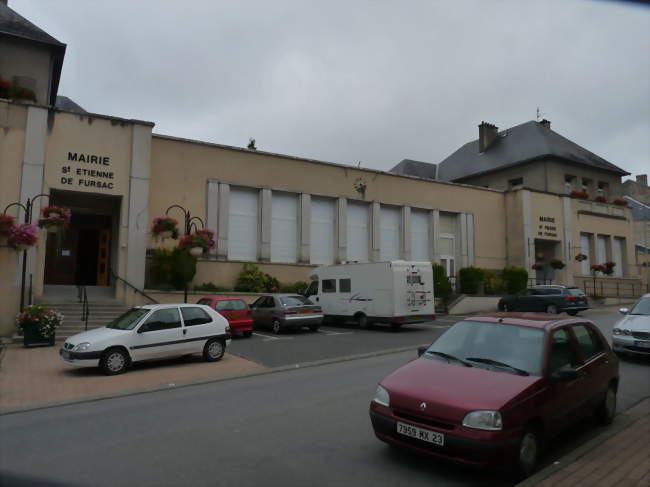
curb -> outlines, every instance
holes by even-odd
[[[547,478],[562,470],[588,453],[596,448],[609,439],[625,430],[644,416],[648,414],[647,412],[633,411],[639,405],[650,398],[650,396],[640,400],[625,411],[617,415],[614,423],[598,435],[579,447],[565,455],[550,465],[544,468],[535,474],[514,486],[515,487],[533,487],[537,485]]]
[[[403,347],[380,351],[321,360],[276,367],[262,371],[228,377],[168,384],[126,390],[115,393],[90,396],[66,400],[43,403],[14,408],[0,409],[0,417],[6,415],[33,411],[69,405],[95,402],[108,399],[119,398],[174,389],[178,389],[200,385],[222,382],[271,374],[338,363],[364,359],[416,350],[418,346],[426,346],[430,344],[422,344],[413,346]],[[239,354],[227,352],[231,355],[250,360]],[[5,347],[0,350],[1,354]]]

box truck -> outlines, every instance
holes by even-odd
[[[305,294],[322,308],[326,321],[355,321],[362,329],[373,322],[388,323],[395,328],[408,323],[419,323],[435,319],[433,279],[431,262],[397,261],[372,263],[349,263],[317,267],[310,277],[311,282]]]

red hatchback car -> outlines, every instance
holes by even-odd
[[[375,433],[380,440],[419,452],[469,465],[507,467],[527,476],[534,471],[544,442],[589,413],[595,412],[602,424],[609,424],[615,416],[618,381],[618,360],[599,330],[591,322],[581,319],[553,319],[547,315],[509,313],[470,318],[454,325],[429,346],[418,350],[420,357],[397,370],[380,382],[370,408],[370,416]]]
[[[253,321],[250,308],[247,303],[238,297],[222,296],[205,296],[196,303],[209,306],[214,309],[227,319],[233,334],[239,334],[245,337],[251,337],[253,330]]]

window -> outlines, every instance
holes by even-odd
[[[292,263],[297,262],[298,252],[298,198],[296,194],[286,193],[280,193],[274,191],[272,195],[272,212],[271,233],[271,261]]]
[[[609,184],[605,182],[599,181],[598,184],[597,194],[600,196],[604,196],[607,197],[608,195]]]
[[[614,268],[614,276],[618,277],[622,277],[624,272],[624,258],[623,260],[625,245],[625,239],[623,238],[616,237],[613,239],[612,256],[612,261],[616,264]]]
[[[582,191],[587,192],[589,192],[593,182],[591,179],[586,178],[582,178]]]
[[[318,293],[318,280],[312,280],[305,294],[308,296],[317,295]]]
[[[253,303],[253,307],[260,308],[271,308],[275,307],[275,305],[274,298],[270,296],[263,296],[259,298]]]
[[[368,204],[349,201],[347,205],[347,260],[352,261],[359,261],[361,262],[369,260],[369,206]]]
[[[603,235],[597,235],[597,249],[596,247],[597,254],[598,264],[603,264],[608,261],[607,254],[607,243],[608,237]]]
[[[566,366],[574,367],[579,364],[579,360],[571,344],[568,331],[564,328],[562,328],[554,332],[552,340],[552,347],[550,359],[550,372],[553,373]]]
[[[325,293],[335,293],[336,291],[336,280],[334,279],[326,279],[322,281],[322,292]]]
[[[343,293],[347,293],[351,292],[351,279],[340,279],[339,282],[339,292]]]
[[[584,355],[585,360],[587,361],[594,357],[603,351],[603,346],[599,338],[596,336],[594,331],[584,325],[576,325],[572,327],[578,343],[579,347]]]
[[[411,252],[412,260],[419,261],[430,261],[430,239],[429,235],[430,231],[430,211],[424,210],[414,210],[411,211]]]
[[[512,189],[516,187],[524,185],[523,184],[523,177],[519,177],[517,178],[511,179],[508,181],[508,185],[509,189]]]
[[[324,265],[334,263],[335,235],[335,203],[332,199],[312,197],[311,202],[310,247],[310,263]]]
[[[416,274],[407,274],[407,284],[422,284],[421,276]]]
[[[588,258],[581,261],[581,275],[589,275],[590,271],[590,265],[597,262],[591,262],[591,258],[592,254],[591,249],[593,234],[581,233],[580,240],[580,253]]]
[[[228,229],[228,260],[248,260],[253,261],[257,260],[258,230],[259,226],[258,221],[258,190],[231,187],[230,194]]]
[[[211,300],[207,298],[202,298],[204,299],[200,299],[197,303],[198,304],[210,306],[211,304]]]
[[[244,301],[237,299],[233,300],[220,300],[216,302],[215,310],[220,311],[225,311],[242,310],[246,309],[246,305]]]
[[[149,311],[148,309],[144,308],[134,308],[131,309],[112,321],[111,323],[107,325],[107,328],[125,330],[132,330],[138,323]]]
[[[574,187],[576,183],[576,177],[572,175],[565,175],[565,192],[566,194],[570,194],[574,188]]]
[[[177,308],[168,308],[166,309],[161,309],[154,311],[150,317],[145,322],[142,326],[146,328],[143,330],[147,332],[164,330],[176,328],[180,328],[181,326],[180,316]]]
[[[285,296],[278,298],[284,306],[295,306],[312,305],[313,303],[308,299],[302,296],[296,296]]]
[[[185,326],[194,326],[213,322],[212,319],[203,309],[196,307],[181,307],[181,313],[183,320]]]
[[[391,261],[400,259],[400,246],[401,212],[399,207],[387,206],[381,205],[380,210],[380,259],[383,261]]]

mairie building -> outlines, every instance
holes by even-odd
[[[618,288],[639,294],[644,286],[635,257],[634,229],[630,207],[610,203],[624,197],[621,177],[629,173],[556,133],[547,121],[532,121],[501,131],[487,122],[479,125],[478,138],[455,151],[438,165],[405,159],[389,172],[158,134],[154,123],[89,112],[57,92],[66,46],[0,1],[0,209],[24,222],[26,212],[15,203],[33,203],[31,218],[35,222],[43,205],[59,205],[73,210],[70,226],[59,236],[40,229],[38,243],[23,254],[3,242],[0,247],[0,336],[12,336],[20,302],[55,302],[81,284],[125,306],[148,302],[142,293],[159,300],[180,299],[147,287],[152,250],[173,241],[158,242],[150,233],[152,219],[166,213],[183,223],[183,207],[199,225],[216,231],[216,246],[199,258],[193,284],[209,282],[231,288],[245,263],[252,262],[281,282],[307,280],[314,266],[352,261],[423,260],[442,264],[452,279],[466,265],[497,270],[513,265],[526,268],[532,280],[587,287],[592,280],[590,265],[611,261],[616,263],[605,292]],[[548,264],[553,257],[565,263],[564,269],[552,269]],[[575,190],[590,195],[585,199],[575,198]]]

